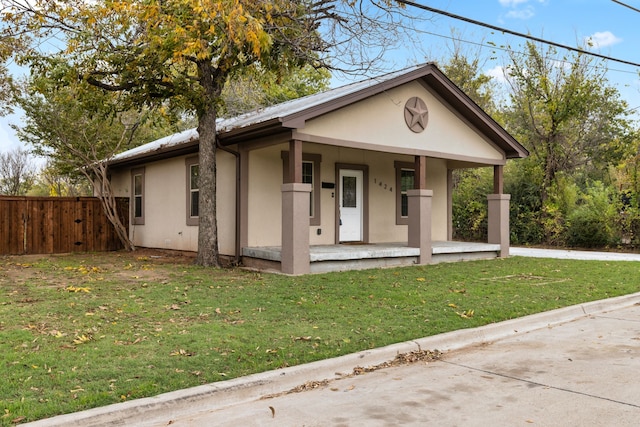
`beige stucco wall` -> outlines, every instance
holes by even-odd
[[[187,181],[185,158],[194,156],[183,156],[151,163],[135,167],[144,167],[145,171],[144,205],[145,221],[144,225],[130,225],[130,236],[136,246],[191,251],[197,251],[198,227],[186,225],[187,211],[186,197]],[[225,152],[217,151],[217,189],[219,250],[222,255],[233,255],[235,251],[235,157]],[[131,197],[131,169],[123,169],[112,172],[112,185],[117,196]]]
[[[407,242],[407,225],[396,225],[396,208],[395,161],[413,162],[413,157],[308,143],[303,143],[303,152],[322,155],[320,182],[335,183],[336,163],[368,166],[369,210],[369,239],[372,243],[395,242]],[[288,150],[288,144],[284,143],[279,145],[249,151],[248,184],[249,191],[248,204],[248,246],[281,246],[281,222],[283,166],[281,153]],[[447,173],[446,160],[429,158],[427,162],[427,187],[433,190],[433,227],[432,231],[434,240],[447,240]],[[335,214],[337,189],[321,188],[321,226],[310,226],[309,235],[311,245],[327,245],[335,243]]]
[[[475,158],[487,162],[504,160],[504,154],[493,146],[447,107],[419,82],[413,82],[309,121],[300,132],[304,134],[325,138],[342,140],[354,143],[394,147],[405,150],[429,151],[431,155],[452,159],[466,159]],[[429,111],[427,129],[420,133],[414,133],[407,127],[404,117],[404,106],[408,99],[417,95],[424,100]]]
[[[282,203],[283,164],[281,156],[282,151],[288,150],[288,144],[282,144],[255,150],[249,152],[247,176],[249,192],[247,206],[247,223],[248,246],[252,247],[269,246],[281,246],[282,225],[281,221]]]

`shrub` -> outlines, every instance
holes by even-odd
[[[594,247],[604,247],[616,243],[619,239],[619,233],[617,228],[619,207],[612,197],[610,189],[600,182],[595,182],[588,188],[586,193],[581,195],[576,209],[567,216],[566,237],[566,243],[570,246],[593,248]]]

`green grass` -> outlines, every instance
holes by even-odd
[[[336,356],[463,328],[468,328],[584,302],[640,291],[637,263],[554,260],[520,258],[392,269],[289,277],[236,270],[214,270],[120,253],[110,254],[0,258],[0,425],[5,426],[246,375]]]

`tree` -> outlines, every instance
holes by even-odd
[[[162,107],[192,111],[198,120],[200,176],[200,219],[197,263],[201,265],[219,266],[218,249],[216,190],[216,120],[224,84],[251,65],[280,76],[293,68],[308,64],[316,68],[329,67],[351,71],[369,70],[382,50],[393,45],[391,38],[407,27],[397,25],[404,16],[393,0],[275,0],[271,1],[253,0],[137,0],[73,1],[65,2],[4,0],[12,7],[3,17],[9,28],[24,28],[32,32],[36,45],[42,38],[63,35],[61,52],[41,55],[37,49],[28,50],[21,60],[36,67],[46,68],[51,59],[61,59],[70,66],[71,75],[67,80],[80,79],[106,91],[119,92],[124,109],[143,106]]]
[[[142,142],[135,139],[135,134],[144,119],[144,114],[139,112],[121,112],[114,116],[110,114],[119,102],[114,94],[89,89],[87,82],[78,82],[60,89],[52,84],[54,73],[45,73],[30,79],[29,83],[23,86],[22,95],[16,97],[15,102],[24,110],[25,125],[21,127],[14,126],[20,139],[33,145],[35,153],[50,158],[48,167],[54,169],[61,175],[74,178],[81,174],[93,185],[94,192],[101,201],[105,214],[114,227],[116,234],[126,249],[133,250],[135,245],[130,241],[126,228],[120,219],[115,197],[111,188],[106,160],[125,149],[138,145]]]
[[[328,89],[330,74],[326,69],[316,69],[308,65],[304,65],[300,68],[296,68],[287,71],[285,75],[280,76],[272,71],[265,71],[254,66],[248,67],[240,74],[228,79],[223,89],[221,96],[223,101],[219,110],[219,115],[227,117],[233,117],[249,111],[319,92]]]
[[[40,170],[35,179],[34,184],[28,194],[30,196],[57,197],[68,197],[93,196],[93,187],[90,181],[83,175],[79,172],[74,174],[62,173],[50,159]]]
[[[444,73],[451,80],[468,96],[485,111],[492,115],[497,112],[495,100],[496,96],[495,83],[491,76],[482,73],[481,67],[486,61],[481,55],[481,50],[471,51],[464,49],[458,35],[454,32],[452,35],[451,52],[448,58],[444,59],[441,66]]]
[[[36,169],[28,152],[22,149],[18,148],[6,153],[0,153],[0,194],[15,196],[21,196],[25,195],[33,185],[36,173]]]
[[[604,65],[583,54],[557,59],[557,51],[552,46],[546,50],[530,42],[526,46],[526,56],[511,52],[511,63],[507,68],[506,76],[511,89],[510,104],[506,112],[507,129],[530,150],[532,159],[542,166],[542,202],[546,201],[547,193],[559,171],[575,176],[578,172],[587,173],[599,170],[606,170],[609,165],[614,164],[627,154],[632,140],[626,102],[621,99],[618,90],[610,85],[605,77],[606,69]]]
[[[453,202],[453,238],[471,241],[481,241],[486,240],[487,232],[487,194],[491,193],[493,174],[493,170],[489,168],[482,169],[457,169],[453,171],[453,180],[454,190],[452,204]],[[494,101],[494,83],[491,76],[487,76],[481,72],[481,65],[483,61],[479,51],[470,52],[463,49],[458,39],[454,38],[450,57],[443,60],[441,65],[443,72],[477,104],[488,113],[496,113],[496,107]]]

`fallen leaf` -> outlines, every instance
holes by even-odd
[[[194,353],[189,352],[183,349],[180,349],[171,353],[170,352],[170,356],[184,356],[189,357],[194,355]]]
[[[91,288],[87,287],[82,287],[68,286],[68,287],[64,289],[68,291],[68,292],[72,292],[76,293],[81,292],[85,293],[89,293]]]
[[[73,343],[79,345],[91,341],[91,337],[89,337],[84,334],[81,336],[76,336],[76,337],[73,341]]]
[[[456,314],[463,318],[469,318],[473,317],[474,313],[474,310],[465,310],[467,311],[460,312],[456,312]]]

